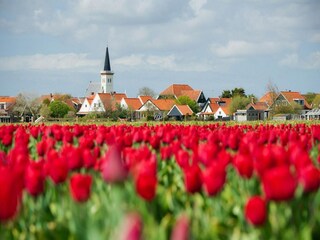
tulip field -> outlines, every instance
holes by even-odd
[[[197,125],[167,124],[131,126],[127,125],[106,126],[93,124],[89,125],[16,125],[12,124],[0,125],[0,239],[195,239],[320,239],[320,123],[311,123],[231,125],[217,123]]]

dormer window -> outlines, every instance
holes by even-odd
[[[295,102],[298,104],[303,106],[304,104],[304,100],[302,99],[294,99],[294,103]]]

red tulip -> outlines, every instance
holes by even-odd
[[[262,182],[264,191],[267,199],[270,200],[280,201],[292,199],[294,195],[297,183],[295,176],[291,173],[289,166],[281,166],[279,167],[273,168],[264,173],[263,180]]]
[[[161,159],[163,160],[167,160],[171,158],[172,152],[171,147],[169,146],[163,146],[165,147],[161,147],[160,151],[161,155]]]
[[[72,145],[65,145],[62,149],[61,151],[61,155],[64,160],[68,163],[68,168],[71,170],[79,169],[81,168],[83,164],[82,155],[80,148],[73,147]]]
[[[314,192],[318,190],[320,185],[320,173],[319,169],[316,168],[312,165],[310,165],[304,168],[299,171],[300,175],[299,176],[299,181],[302,185],[304,189],[304,192]]]
[[[201,176],[201,171],[198,165],[196,164],[184,169],[184,179],[186,191],[189,193],[193,193],[198,192],[201,190],[202,183]]]
[[[12,142],[13,138],[11,134],[5,134],[2,138],[1,140],[3,145],[7,147],[12,144]]]
[[[241,176],[244,178],[251,178],[251,177],[253,173],[253,162],[252,158],[249,155],[239,154],[237,155],[236,155],[233,162],[236,169],[240,176]]]
[[[182,217],[179,217],[174,226],[172,231],[170,239],[173,240],[188,240],[189,238],[189,222],[188,218],[184,215],[180,216]]]
[[[209,196],[213,196],[219,193],[222,189],[225,183],[226,178],[226,174],[225,167],[222,163],[217,162],[213,162],[210,167],[207,168],[202,174],[202,180],[204,189]]]
[[[18,210],[20,203],[22,194],[21,193],[21,185],[16,183],[16,176],[14,172],[10,168],[6,167],[0,167],[0,221],[7,221],[13,218],[16,214]]]
[[[83,163],[85,168],[90,169],[88,168],[92,168],[94,167],[96,162],[96,158],[93,153],[90,149],[83,149],[82,154]]]
[[[135,189],[139,196],[148,201],[152,201],[156,194],[157,180],[156,175],[148,171],[148,169],[143,169],[145,170],[140,170],[140,172],[136,175],[135,182]]]
[[[57,184],[64,182],[66,180],[68,173],[68,167],[67,163],[63,158],[59,157],[58,157],[53,160],[47,163],[47,168],[48,174],[54,183]]]
[[[70,185],[69,186],[72,198],[77,202],[83,202],[87,201],[90,196],[91,190],[92,181],[92,177],[89,175],[75,174],[71,177],[70,181]]]
[[[117,238],[120,240],[141,240],[142,238],[142,232],[143,224],[139,215],[135,213],[129,213],[131,214],[127,214],[124,219],[119,230],[119,235]]]
[[[25,187],[29,194],[35,197],[42,193],[44,190],[44,182],[45,178],[43,170],[43,163],[42,161],[38,162],[31,161],[28,166],[26,170],[25,179]]]
[[[178,151],[176,155],[176,160],[178,164],[181,168],[187,168],[189,165],[189,159],[190,157],[188,152],[184,150],[182,150],[182,149]]]
[[[101,166],[101,171],[103,179],[107,182],[120,182],[124,181],[127,177],[128,173],[127,167],[126,167],[122,158],[121,155],[120,149],[115,145],[111,146],[110,146],[105,156],[101,161],[102,161]]]
[[[245,217],[249,223],[250,223],[256,226],[259,226],[264,224],[266,220],[267,211],[266,208],[266,203],[264,199],[259,196],[254,196],[250,198],[246,204],[245,209]]]

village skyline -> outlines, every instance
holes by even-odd
[[[197,89],[202,89],[207,96],[219,96],[223,90],[243,87],[248,94],[252,93],[260,97],[265,93],[268,82],[273,82],[281,90],[299,91],[303,93],[320,91],[320,41],[319,16],[320,2],[313,0],[275,1],[269,2],[248,0],[240,3],[236,1],[211,1],[201,0],[179,1],[109,1],[100,0],[92,2],[83,0],[58,2],[32,0],[27,2],[15,1],[0,1],[0,35],[2,43],[0,47],[0,95],[14,96],[21,92],[40,94],[66,92],[78,97],[83,96],[90,81],[94,82],[100,79],[99,73],[103,68],[105,47],[109,46],[112,69],[115,73],[114,80],[114,89],[119,92],[126,92],[128,96],[136,96],[141,87],[149,87],[158,93],[171,84],[187,84]]]

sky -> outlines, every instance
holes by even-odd
[[[172,84],[188,84],[195,89],[203,90],[206,97],[217,97],[225,90],[241,87],[248,93],[260,97],[267,91],[267,87],[270,83],[277,86],[279,90],[299,91],[303,93],[320,91],[320,1],[316,0],[177,0],[53,0],[0,0],[0,95],[14,96],[20,93],[30,93],[40,95],[52,93],[68,93],[76,97],[83,97],[90,81],[100,83],[100,72],[103,68],[106,47],[108,46],[112,70],[114,74],[114,90],[118,92],[126,92],[129,97],[136,97],[141,87],[148,87],[158,93]]]

